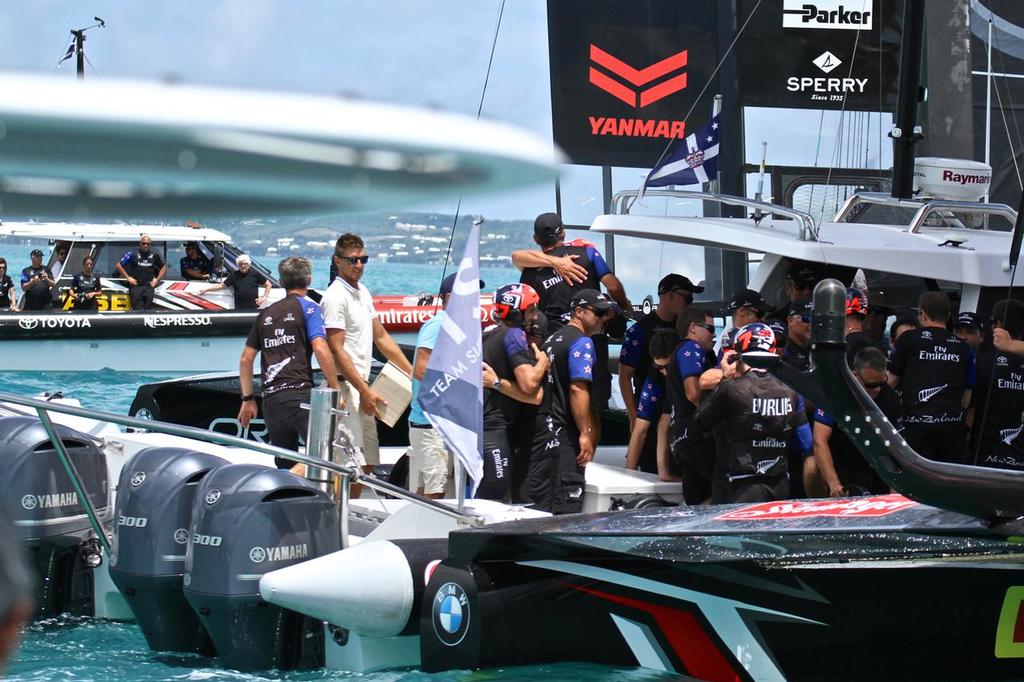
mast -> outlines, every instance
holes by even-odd
[[[905,0],[903,16],[903,46],[901,50],[897,108],[895,124],[890,136],[893,140],[893,178],[891,195],[895,198],[911,198],[913,189],[914,145],[925,136],[918,124],[918,106],[922,96],[920,81],[923,46],[925,0]]]
[[[76,65],[77,80],[84,80],[85,72],[84,66],[85,64],[85,52],[84,48],[85,36],[85,32],[96,27],[105,28],[105,21],[99,17],[94,17],[96,24],[80,29],[72,29],[71,32],[74,37],[75,43]]]

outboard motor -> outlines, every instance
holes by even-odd
[[[102,559],[101,550],[85,510],[42,424],[37,418],[28,416],[0,417],[0,489],[9,506],[25,548],[27,558],[38,579],[35,601],[38,617],[46,617],[66,612],[78,615],[93,615],[93,569]],[[106,456],[87,435],[55,423],[55,428],[81,478],[83,486],[102,524],[107,524],[111,517]]]
[[[197,489],[192,515],[191,537],[186,557],[184,591],[186,599],[199,616],[213,642],[216,652],[226,667],[240,670],[279,669],[321,667],[324,663],[322,622],[265,602],[258,591],[262,574],[341,549],[338,513],[334,502],[313,484],[286,471],[249,464],[220,466],[208,474]]]
[[[150,648],[159,651],[194,652],[210,656],[214,655],[213,645],[198,617],[185,599],[182,585],[193,503],[199,483],[215,468],[227,464],[221,457],[177,447],[150,447],[139,452],[121,469],[115,513],[116,522],[111,554],[110,573],[113,582],[125,597],[141,628]]]

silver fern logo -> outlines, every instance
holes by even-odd
[[[928,388],[919,391],[918,396],[919,402],[923,403],[927,402],[936,395],[948,386],[948,383],[940,386]]]
[[[1000,439],[1007,445],[1011,445],[1021,433],[1024,429],[1024,412],[1021,416],[1022,422],[1018,427],[1014,428],[1000,430]]]
[[[292,360],[292,357],[288,357],[280,362],[269,365],[267,368],[265,376],[265,383],[270,384]]]

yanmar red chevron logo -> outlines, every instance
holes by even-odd
[[[629,65],[591,43],[590,48],[591,66],[589,72],[589,82],[631,106],[643,108],[687,87],[687,73],[680,73],[649,87],[643,87],[657,80],[675,73],[684,68],[688,62],[687,50],[681,51],[656,63],[639,70]],[[597,69],[595,65],[607,70],[611,75]]]

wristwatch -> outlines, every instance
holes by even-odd
[[[500,391],[501,387],[503,383],[503,381],[499,376],[493,383],[491,387],[491,388],[495,390]]]
[[[241,401],[243,402],[252,401],[254,400],[254,396],[255,395],[252,394],[248,395],[242,395],[241,397]]]

